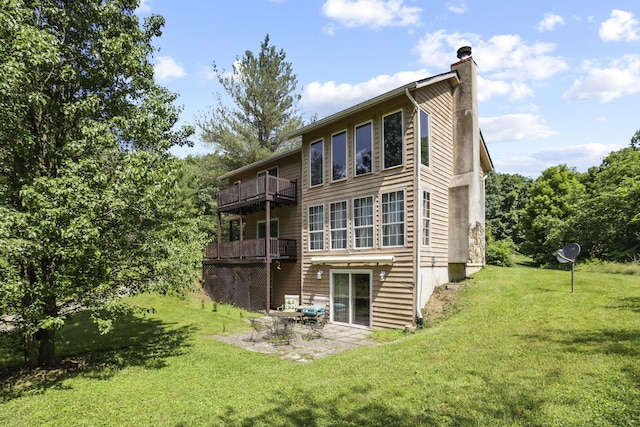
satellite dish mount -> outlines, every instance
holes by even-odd
[[[575,262],[580,253],[581,249],[580,245],[577,243],[570,243],[565,246],[561,249],[553,253],[557,259],[561,263],[571,263],[572,267],[571,272],[571,292],[574,293],[574,272]]]

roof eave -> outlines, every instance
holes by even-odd
[[[409,83],[405,85],[358,104],[314,122],[295,131],[287,136],[290,138],[295,138],[321,127],[329,123],[345,117],[355,112],[378,104],[393,98],[404,94],[407,90],[412,90],[435,84],[444,81],[449,80],[453,88],[460,82],[457,72],[451,71],[445,73]]]

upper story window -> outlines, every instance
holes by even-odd
[[[418,126],[419,128],[418,139],[420,142],[421,152],[421,162],[423,165],[430,166],[430,134],[429,115],[425,112],[419,108],[419,113]]]
[[[316,205],[308,207],[308,230],[309,250],[324,250],[324,205]]]
[[[382,243],[382,247],[397,246],[403,246],[405,233],[404,204],[404,190],[382,194]]]
[[[422,195],[422,245],[427,246],[430,244],[430,237],[431,203],[431,196],[429,192],[423,190]]]
[[[343,131],[332,136],[332,153],[331,151],[332,159],[332,181],[337,181],[345,179],[347,176],[347,132]]]
[[[400,165],[403,163],[403,126],[402,111],[398,111],[383,117],[383,168],[385,169]]]
[[[335,202],[330,204],[330,224],[331,232],[330,237],[331,245],[331,249],[335,250],[338,249],[347,249],[347,201],[342,201],[340,202]]]
[[[309,153],[310,165],[309,169],[310,173],[310,186],[322,185],[323,181],[323,140],[319,140],[311,144]]]
[[[353,222],[354,244],[355,248],[373,248],[374,230],[373,197],[374,196],[366,196],[368,197],[355,198],[353,201]]]
[[[372,123],[371,122],[355,127],[355,153],[354,157],[355,163],[355,174],[356,176],[372,172]]]

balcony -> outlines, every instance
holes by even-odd
[[[212,242],[207,245],[205,251],[205,261],[218,260],[254,260],[266,258],[266,239],[248,239],[248,240],[228,242],[221,242],[218,246],[218,242]],[[297,257],[296,240],[279,238],[269,238],[269,250],[270,258],[274,260],[288,260],[295,261]]]
[[[219,212],[240,214],[258,211],[265,210],[267,202],[272,202],[273,207],[284,205],[288,205],[297,204],[297,181],[277,177],[269,175],[264,175],[254,179],[234,185],[231,187],[223,190],[219,190],[217,198]]]

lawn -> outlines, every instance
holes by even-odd
[[[248,313],[223,305],[214,312],[211,304],[194,295],[184,299],[149,295],[136,298],[136,304],[156,308],[154,313],[123,318],[114,334],[99,336],[83,314],[76,315],[62,331],[58,351],[64,361],[62,369],[29,373],[8,368],[20,360],[11,350],[8,336],[3,338],[0,360],[3,369],[0,411],[0,425],[22,426],[113,425],[193,426],[328,425],[438,425],[607,426],[640,425],[640,277],[631,275],[576,272],[575,293],[571,293],[570,273],[519,266],[512,268],[488,267],[466,282],[453,313],[428,328],[381,345],[357,349],[307,363],[287,361],[237,348],[209,338],[213,335],[249,329]]]

